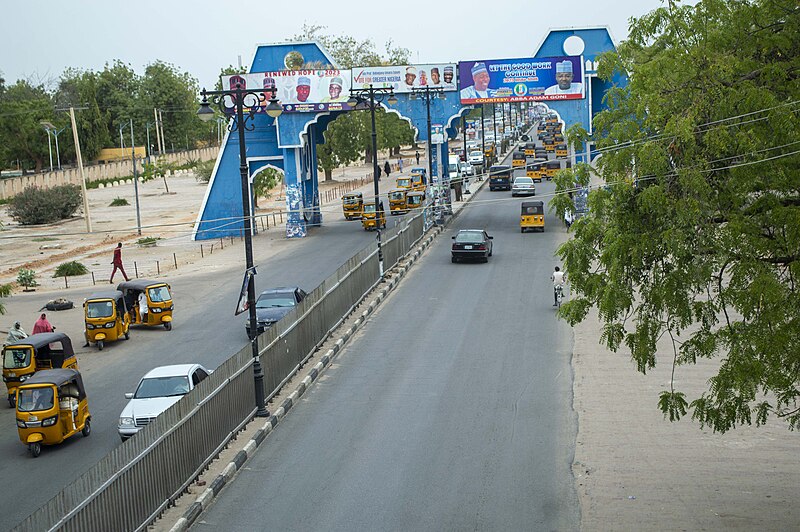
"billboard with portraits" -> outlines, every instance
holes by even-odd
[[[459,80],[460,100],[462,104],[565,100],[580,99],[585,98],[583,62],[582,56],[566,56],[562,57],[528,58],[468,61],[459,63]]]
[[[352,87],[356,89],[367,88],[371,85],[377,88],[392,88],[395,93],[410,93],[415,88],[433,87],[440,88],[445,91],[457,91],[456,79],[457,65],[453,63],[433,64],[369,67],[358,67],[352,69]]]
[[[231,75],[222,77],[223,90],[231,89],[233,84],[244,82],[246,88],[257,92],[265,88],[276,87],[276,97],[280,102],[284,112],[312,112],[346,110],[352,109],[347,103],[349,96],[351,75],[349,70],[290,70]],[[263,92],[267,99],[260,103],[256,112],[264,112],[271,92]]]

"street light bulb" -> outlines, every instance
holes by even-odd
[[[210,106],[210,105],[206,98],[204,97],[197,112],[197,114],[201,121],[206,122],[211,121],[214,117],[214,113]]]
[[[393,105],[397,104],[398,100],[393,93],[391,93],[388,99],[388,103],[391,105]]]
[[[276,118],[282,114],[282,107],[278,101],[274,97],[269,100],[269,103],[266,109],[267,114],[272,118]]]
[[[355,96],[351,96],[347,102],[349,106],[355,108],[358,104],[359,103],[357,98]]]

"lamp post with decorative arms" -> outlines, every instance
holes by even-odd
[[[269,415],[265,402],[264,381],[264,373],[260,363],[258,347],[258,329],[255,302],[255,269],[253,261],[252,240],[252,219],[251,215],[248,168],[246,156],[245,131],[254,131],[253,119],[256,111],[267,100],[265,92],[270,92],[271,96],[265,110],[270,117],[277,118],[282,112],[282,108],[275,96],[276,88],[247,89],[243,81],[232,80],[231,90],[208,91],[204,89],[201,93],[203,99],[197,113],[200,119],[206,122],[214,119],[215,115],[208,100],[209,96],[225,114],[235,114],[235,118],[228,126],[231,131],[238,131],[241,187],[244,229],[246,268],[245,275],[250,277],[247,286],[247,307],[249,314],[250,335],[254,372],[255,397],[257,410],[255,416],[264,417]],[[248,114],[243,113],[248,107]]]
[[[444,91],[442,87],[436,87],[426,86],[424,87],[416,87],[412,88],[411,99],[422,99],[425,103],[426,107],[427,127],[428,174],[428,201],[437,204],[437,198],[435,198],[432,186],[433,174],[432,170],[433,152],[431,134],[431,119],[430,108],[432,100],[440,98]],[[430,211],[430,219],[435,219],[434,213]],[[439,176],[442,184],[442,176]]]
[[[379,275],[383,280],[383,259],[381,243],[380,221],[380,195],[378,177],[377,137],[375,115],[376,106],[386,100],[389,105],[397,104],[397,100],[391,87],[375,87],[371,85],[361,89],[350,89],[351,96],[347,103],[355,110],[364,109],[369,109],[371,117],[371,134],[373,165],[374,199],[375,207],[375,224],[377,235],[377,246],[379,265]]]

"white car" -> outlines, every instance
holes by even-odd
[[[466,162],[461,162],[461,171],[462,175],[467,176],[472,176],[474,175],[474,171],[473,167],[470,163]]]
[[[482,166],[484,162],[484,157],[481,151],[476,150],[469,152],[467,160],[471,165]]]
[[[534,195],[535,197],[536,192],[534,183],[532,178],[524,176],[520,176],[515,179],[511,188],[512,196],[523,195],[525,196],[530,195]]]
[[[160,414],[179,401],[182,396],[188,393],[213,372],[198,364],[181,364],[158,367],[145,374],[139,383],[134,393],[126,393],[125,397],[130,400],[120,415],[118,426],[118,431],[122,441],[125,441],[151,422]]]

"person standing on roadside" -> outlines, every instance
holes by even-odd
[[[391,171],[390,165],[388,161],[385,161],[384,166],[384,172],[387,177],[390,175]]]
[[[125,280],[128,281],[129,279],[124,269],[121,257],[121,251],[122,243],[120,242],[114,250],[113,254],[113,258],[112,262],[113,268],[110,280],[110,284],[113,284],[113,279],[118,269],[121,272]]]
[[[38,318],[33,327],[32,334],[46,333],[54,331],[54,328],[47,319],[45,313],[42,313],[39,319]]]
[[[416,164],[419,165],[420,159],[420,154],[418,150],[415,152]]]
[[[403,169],[403,161],[402,157],[399,157],[398,160],[398,168],[400,173],[402,173]]]

